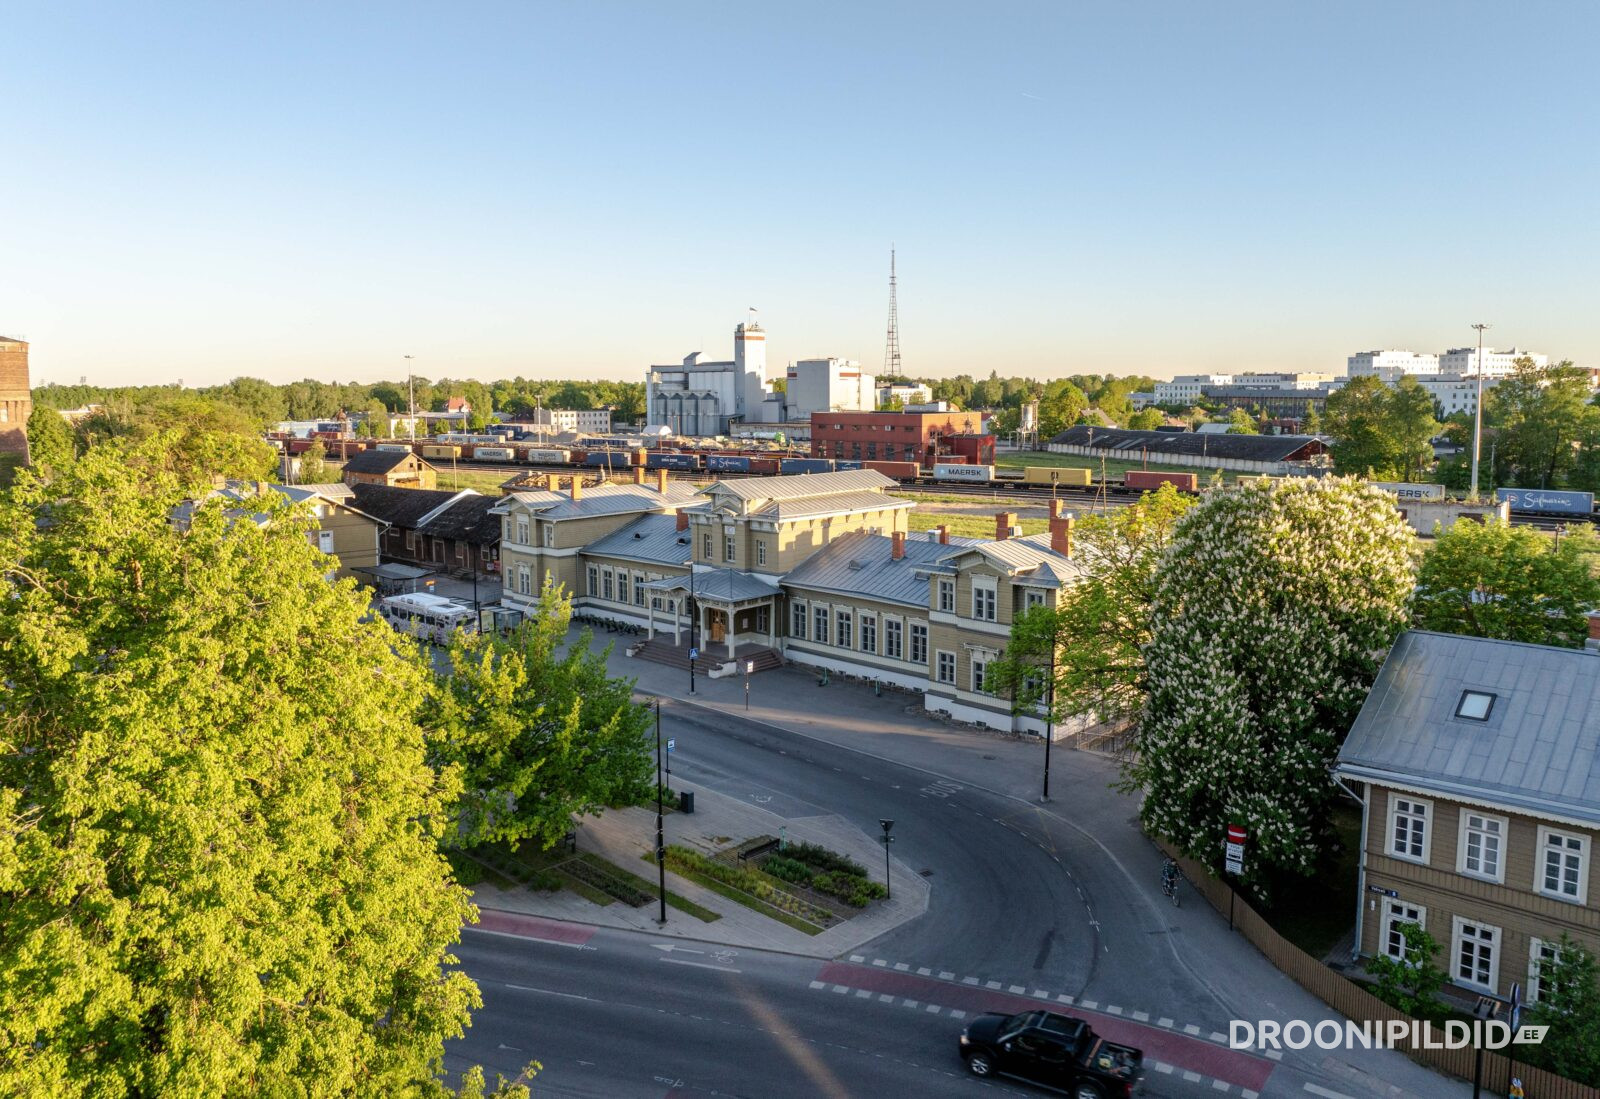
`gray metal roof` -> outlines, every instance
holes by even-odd
[[[602,484],[582,489],[578,501],[573,501],[569,493],[542,491],[510,493],[510,499],[538,513],[540,518],[557,521],[633,512],[650,512],[693,501],[697,492],[694,486],[681,482],[669,482],[665,494],[651,486],[628,484]]]
[[[691,555],[690,531],[677,531],[677,516],[667,514],[650,514],[641,517],[612,533],[587,545],[582,552],[656,564],[684,566]]]
[[[777,499],[751,512],[754,517],[779,520],[796,520],[832,514],[890,509],[909,510],[916,506],[912,501],[890,496],[881,492],[865,491],[849,491],[799,499]]]
[[[1077,579],[1085,570],[1082,563],[1058,553],[1050,548],[1050,538],[1047,533],[1025,537],[977,541],[969,547],[1024,580],[1051,587]],[[946,553],[947,560],[959,557],[960,553]]]
[[[1339,754],[1336,772],[1364,781],[1388,781],[1538,815],[1600,823],[1600,658],[1594,652],[1411,630],[1400,637],[1385,662]],[[1486,722],[1454,716],[1465,691],[1470,690],[1496,696]]]
[[[813,474],[795,474],[767,477],[738,478],[716,482],[701,489],[705,495],[728,495],[753,503],[846,493],[855,493],[897,486],[897,482],[874,470],[865,469]]]
[[[694,574],[693,588],[696,598],[716,602],[740,602],[770,598],[780,594],[779,586],[771,580],[748,573],[725,569],[697,569]],[[647,583],[646,588],[668,591],[690,591],[690,581],[687,573],[682,575],[669,577]]]
[[[784,577],[784,587],[860,596],[882,601],[924,607],[928,605],[928,572],[942,559],[963,547],[977,544],[975,540],[952,538],[949,545],[911,536],[906,539],[904,558],[892,559],[892,537],[864,532],[853,532],[838,538],[803,562]]]

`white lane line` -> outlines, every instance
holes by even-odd
[[[926,1013],[938,1013],[941,1009],[938,1005],[932,1004],[928,1004],[925,1009]]]
[[[880,1003],[890,1003],[894,1002],[895,998],[893,995],[887,994],[880,994],[878,998]]]
[[[999,981],[990,981],[985,982],[985,987],[992,990],[997,990],[1002,987]]]
[[[1182,1073],[1185,1081],[1192,1083],[1199,1082],[1202,1078],[1201,1074],[1191,1071],[1186,1071]]]
[[[1026,991],[1025,987],[1020,985],[1011,985],[1007,988],[1009,992],[1015,994],[1024,994]]]
[[[1056,997],[1058,1002],[1071,1005],[1074,1001],[1074,999],[1071,995],[1061,994]]]
[[[1150,1017],[1148,1013],[1141,1011],[1133,1011],[1130,1016],[1135,1020],[1142,1022],[1148,1022]]]
[[[676,964],[725,972],[738,973],[743,972],[736,968],[665,957],[660,957],[656,960],[670,964]]]
[[[856,991],[855,996],[864,999],[871,998],[872,994],[870,990],[862,989]]]
[[[953,972],[947,971],[940,971],[938,975],[939,979],[944,980],[953,980],[955,976]]]
[[[1271,1049],[1260,1051],[1267,1057],[1275,1061],[1281,1061],[1283,1056],[1280,1050]]]
[[[893,968],[897,971],[903,972],[909,970],[909,964],[901,962],[894,964]]]
[[[1190,1035],[1200,1035],[1200,1028],[1196,1025],[1192,1024],[1188,1024],[1183,1027],[1184,1032]]]
[[[887,964],[885,960],[877,958],[872,960],[872,965],[878,967],[885,967]]]
[[[1229,1084],[1225,1081],[1218,1079],[1213,1079],[1212,1084],[1213,1089],[1218,1091],[1225,1092],[1229,1089]]]
[[[914,1009],[920,1006],[919,1002],[915,1000],[907,999],[903,1001],[904,1006]]]
[[[962,978],[962,983],[966,985],[977,985],[979,982],[977,978],[971,976]]]
[[[826,988],[827,986],[825,982],[817,981],[811,981],[808,987],[813,990],[818,990]]]
[[[1079,1002],[1079,1006],[1088,1010],[1095,1010],[1098,1006],[1098,1002],[1091,1000],[1084,1000]]]
[[[1159,1072],[1166,1074],[1170,1074],[1174,1072],[1174,1066],[1164,1062],[1153,1062],[1153,1067]]]
[[[1050,994],[1045,990],[1036,990],[1032,994],[1034,998],[1046,999],[1046,1000],[1050,999]]]
[[[587,996],[548,989],[507,983],[504,987],[522,991],[533,992],[588,1002],[598,1002]]]
[[[864,955],[854,954],[849,956],[849,960],[854,963],[860,963],[865,961]]]
[[[1158,1025],[1162,1027],[1169,1028],[1174,1027],[1174,1020],[1168,1017],[1162,1017],[1157,1020]]]
[[[1241,1089],[1241,1093],[1244,1099],[1259,1099],[1259,1093],[1253,1090],[1247,1089]]]
[[[957,1009],[952,1009],[950,1012],[951,1018],[960,1019],[964,1018],[966,1014],[963,1010]]]
[[[931,970],[927,967],[919,967],[916,972],[920,976],[926,977],[931,976]]]
[[[1104,1010],[1109,1014],[1114,1015],[1123,1015],[1123,1010],[1120,1006],[1114,1005],[1107,1005]]]
[[[585,944],[544,939],[516,933],[487,929],[471,926],[467,926],[462,929],[473,933],[512,938],[522,942],[557,946],[581,950],[594,948],[585,946]]]
[[[836,984],[832,986],[831,991],[836,994],[845,994],[850,990],[845,986]]]
[[[1323,1099],[1353,1099],[1349,1096],[1308,1082],[1304,1086],[1304,1090],[1313,1094],[1323,1097]]]

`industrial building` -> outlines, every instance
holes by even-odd
[[[24,463],[28,460],[27,422],[32,410],[29,370],[29,345],[26,341],[0,337],[0,454],[18,455]]]
[[[981,412],[820,412],[810,414],[811,453],[813,457],[862,461],[913,461],[926,466],[953,459],[981,465],[993,464],[996,437],[985,432]]]

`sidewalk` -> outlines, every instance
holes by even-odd
[[[892,860],[890,899],[873,902],[865,909],[817,935],[809,935],[670,872],[667,876],[667,890],[721,915],[711,924],[669,906],[667,925],[657,924],[658,904],[634,908],[620,902],[599,906],[567,890],[549,893],[502,889],[484,882],[475,888],[475,901],[481,908],[520,912],[549,918],[822,958],[836,957],[922,914],[929,904],[930,884],[898,861]],[[674,788],[695,793],[695,813],[672,812],[665,817],[665,841],[709,853],[753,837],[784,835],[790,841],[812,841],[859,861],[869,872],[881,874],[882,844],[836,815],[790,818],[675,778]],[[657,868],[642,857],[655,849],[655,810],[629,807],[582,819],[578,832],[578,849],[589,851],[638,876],[654,880]]]

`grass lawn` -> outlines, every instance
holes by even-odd
[[[1022,469],[1026,467],[1065,467],[1090,469],[1094,480],[1100,479],[1101,463],[1099,459],[1081,455],[1069,455],[1046,452],[1028,451],[997,453],[995,463],[997,469]],[[1197,473],[1202,489],[1209,484],[1214,471],[1192,466],[1165,466],[1155,459],[1145,462],[1135,460],[1105,459],[1104,464],[1105,476],[1114,480],[1130,470],[1148,469],[1152,471]],[[1231,483],[1240,475],[1235,471],[1222,471],[1225,480]]]
[[[501,484],[515,475],[508,472],[492,472],[476,469],[463,468],[452,471],[448,464],[436,465],[437,473],[437,488],[458,491],[464,489],[473,489],[485,495],[494,496],[501,496]]]
[[[995,522],[992,513],[960,514],[925,511],[920,507],[914,512],[913,521],[916,529],[926,529],[945,524],[953,537],[992,539],[995,533]],[[1048,532],[1049,520],[1024,518],[1017,521],[1025,536]]]
[[[1358,874],[1361,818],[1360,807],[1340,803],[1334,810],[1332,824],[1340,849],[1316,875],[1281,895],[1270,909],[1262,913],[1276,930],[1315,958],[1320,959],[1353,927]]]

